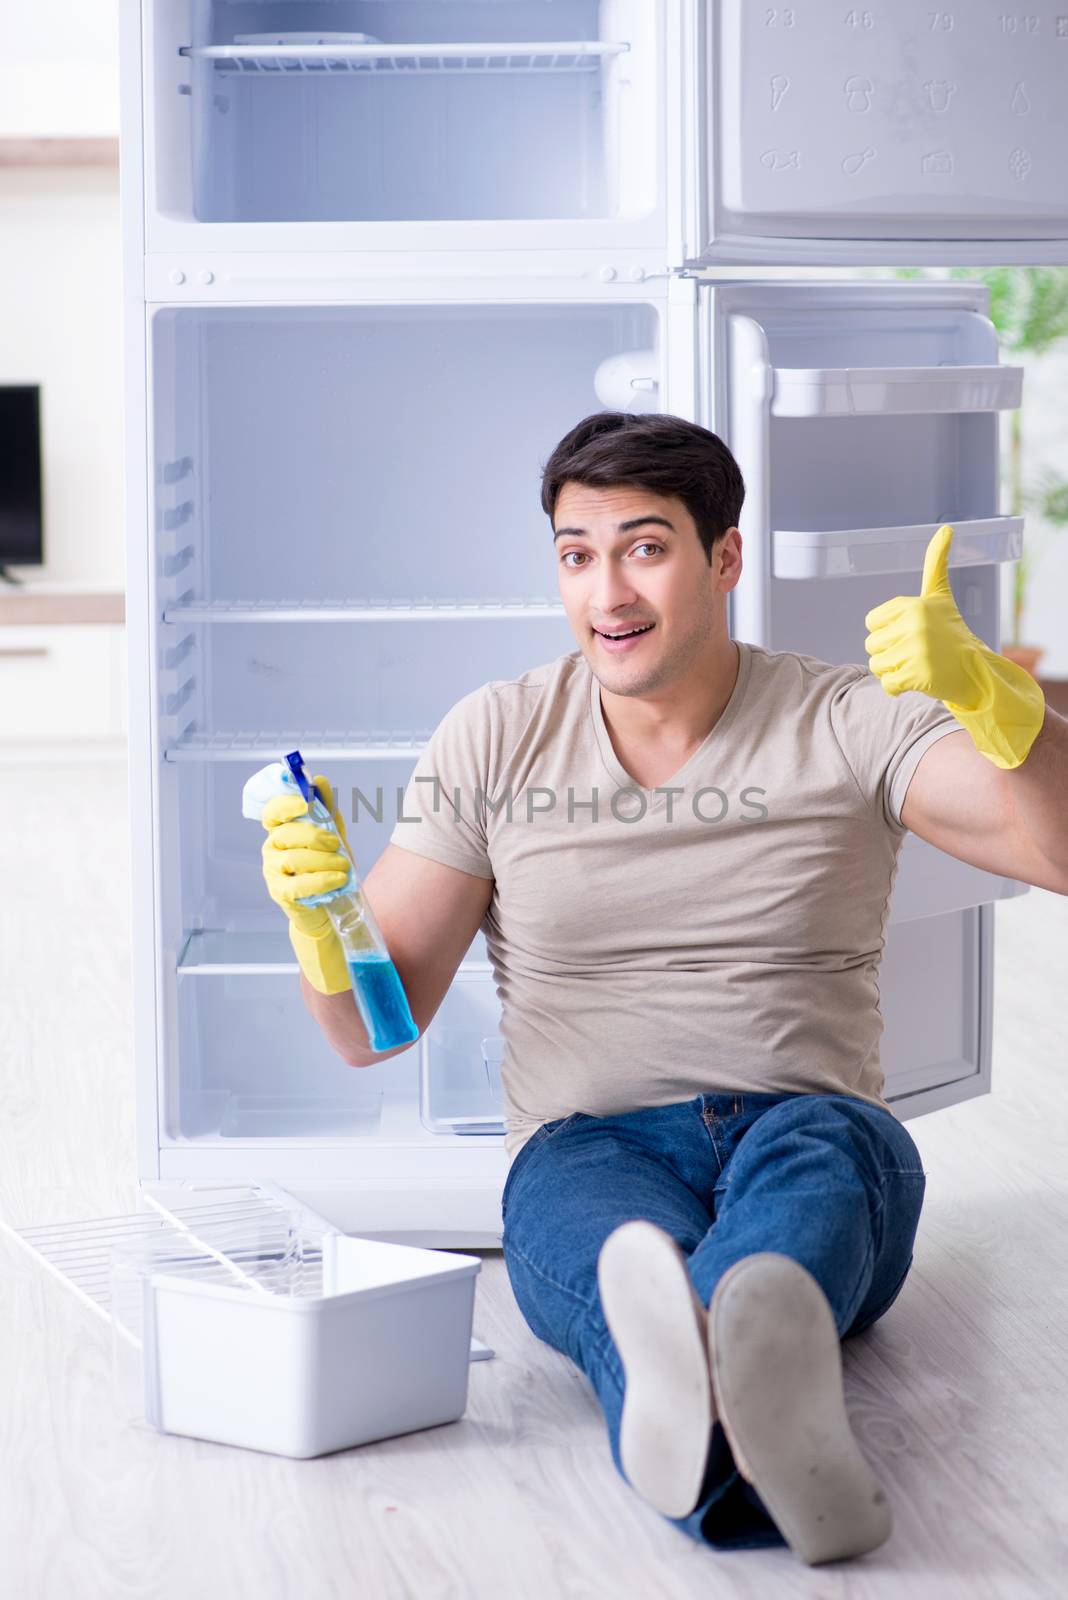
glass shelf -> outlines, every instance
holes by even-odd
[[[178,970],[181,975],[210,977],[243,974],[297,974],[298,965],[286,928],[265,930],[197,929],[189,933],[178,960]],[[462,961],[459,970],[462,974],[484,975],[492,971],[489,963],[476,957]]]
[[[266,1138],[344,1138],[375,1135],[382,1121],[382,1090],[354,1092],[344,1097],[318,1097],[306,1095],[266,1094],[232,1094],[228,1096],[218,1131],[221,1138],[253,1139]]]

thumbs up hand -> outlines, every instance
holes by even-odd
[[[916,690],[942,701],[972,737],[977,749],[1001,769],[1018,766],[1026,757],[1044,719],[1045,701],[1039,685],[1024,669],[992,651],[967,627],[956,605],[948,580],[948,554],[954,530],[943,524],[934,535],[926,552],[920,596],[898,596],[869,611],[864,619],[869,632],[865,642],[872,669],[889,695]]]
[[[971,676],[972,657],[986,648],[967,627],[956,605],[948,580],[948,554],[954,531],[949,525],[939,527],[926,551],[920,596],[898,596],[869,611],[864,620],[869,632],[865,642],[872,670],[881,680],[886,693],[896,695],[908,690],[917,690],[948,703],[971,706],[980,704],[984,687]]]

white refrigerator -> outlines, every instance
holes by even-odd
[[[745,477],[744,578],[732,598],[731,633],[760,645],[864,664],[864,613],[896,592],[917,592],[927,539],[942,520],[955,524],[950,575],[965,621],[997,649],[1001,566],[1021,553],[1022,524],[999,509],[998,416],[1020,403],[1021,371],[1001,365],[984,289],[976,283],[760,279],[766,266],[1068,261],[1068,19],[1049,6],[1011,15],[990,0],[852,8],[842,0],[805,0],[793,7],[686,0],[124,0],[122,7],[122,180],[125,258],[131,791],[139,1182],[151,1193],[262,1183],[355,1234],[457,1248],[499,1245],[504,1174],[499,998],[480,933],[420,1042],[378,1067],[354,1071],[333,1054],[304,1008],[283,920],[261,884],[258,828],[241,818],[241,786],[253,770],[296,746],[359,807],[349,837],[365,874],[386,844],[401,791],[432,728],[462,694],[576,647],[556,595],[550,532],[538,502],[539,467],[563,432],[598,407],[671,412],[715,429],[734,449]],[[994,904],[1023,890],[907,837],[880,971],[886,1094],[908,1118],[989,1090]]]

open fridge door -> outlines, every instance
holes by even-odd
[[[956,0],[944,9],[919,0],[878,7],[820,0],[784,6],[737,0],[713,0],[703,7],[701,167],[688,230],[693,263],[1062,263],[1068,260],[1068,173],[1062,155],[1068,133],[1064,76],[1068,55],[1068,15],[1064,6],[1028,7],[1026,14],[1009,10],[998,0]]]
[[[972,284],[798,284],[781,282],[701,288],[700,337],[708,356],[704,420],[728,441],[748,487],[741,520],[744,572],[732,599],[731,634],[772,650],[793,651],[831,662],[867,664],[865,614],[897,593],[918,593],[927,542],[942,521],[954,524],[949,578],[966,623],[993,649],[999,648],[1000,565],[1021,553],[1022,519],[998,516],[998,413],[1020,404],[1022,371],[1000,365],[984,287]],[[967,866],[910,834],[902,848],[879,981],[885,1026],[881,1052],[888,1097],[902,1117],[931,1110],[989,1090],[993,902],[1027,891],[1022,884]]]

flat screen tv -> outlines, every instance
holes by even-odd
[[[40,565],[43,560],[42,493],[40,433],[40,387],[36,385],[0,385],[0,573],[7,563]]]

